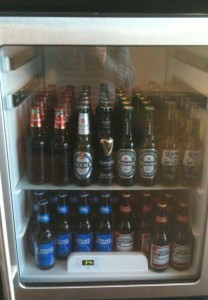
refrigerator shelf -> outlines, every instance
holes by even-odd
[[[108,190],[113,191],[126,190],[130,190],[134,191],[139,190],[171,190],[169,189],[176,190],[182,189],[184,190],[188,188],[178,185],[174,187],[165,187],[161,185],[158,184],[154,186],[150,187],[146,187],[138,184],[134,184],[133,186],[126,187],[115,184],[108,186],[93,184],[89,186],[85,187],[81,187],[74,184],[70,184],[65,186],[57,186],[50,183],[37,185],[33,184],[30,183],[26,177],[23,177],[19,182],[16,187],[19,190],[87,190]]]
[[[30,255],[26,258],[24,267],[21,274],[21,281],[24,283],[35,283],[39,282],[44,283],[57,283],[66,282],[70,283],[87,282],[116,281],[137,280],[139,281],[158,280],[158,273],[150,270],[148,270],[147,260],[143,260],[142,264],[136,271],[136,266],[138,266],[137,259],[141,262],[141,253],[132,252],[125,256],[131,258],[131,262],[129,266],[130,260],[126,259],[126,264],[123,263],[120,270],[116,271],[116,268],[109,269],[109,264],[106,263],[109,258],[109,262],[118,261],[120,260],[115,260],[116,256],[121,255],[121,259],[125,255],[118,252],[106,253],[100,252],[92,253],[85,253],[86,260],[92,260],[96,257],[100,259],[105,258],[105,262],[106,266],[103,272],[103,263],[101,268],[96,270],[94,267],[93,271],[90,266],[82,270],[78,267],[77,269],[67,270],[67,264],[69,267],[72,258],[79,266],[82,262],[84,255],[79,253],[74,252],[69,256],[68,261],[57,261],[54,267],[49,270],[39,270],[35,264],[35,258]],[[197,279],[196,267],[192,266],[190,268],[184,271],[176,271],[170,267],[165,271],[160,273],[159,280],[180,280],[193,278]],[[133,259],[131,254],[135,254]],[[135,265],[133,266],[133,261],[135,261]]]

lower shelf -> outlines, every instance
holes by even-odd
[[[145,281],[145,282],[162,280],[163,281],[169,281],[192,280],[197,278],[196,269],[192,266],[188,269],[184,271],[177,271],[169,268],[165,271],[160,273],[148,270],[148,263],[146,257],[141,252],[121,253],[117,252],[105,253],[97,252],[83,253],[74,252],[69,257],[67,261],[58,261],[57,259],[55,266],[49,270],[42,270],[38,269],[35,263],[35,258],[30,255],[26,258],[25,265],[20,275],[22,282],[31,283],[39,282],[44,283],[66,282],[70,283],[113,281]]]

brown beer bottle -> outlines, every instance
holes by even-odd
[[[133,107],[131,106],[127,106],[123,108],[124,118],[124,130],[117,156],[117,167],[118,183],[123,186],[130,186],[134,184],[134,182],[136,171],[136,158],[135,143],[133,138],[132,129],[132,119]]]
[[[197,119],[188,119],[187,122],[187,130],[186,135],[187,137],[183,148],[182,161],[182,184],[187,187],[192,187],[200,185],[202,174],[202,167],[203,157],[202,146],[202,142],[199,135],[199,120]]]
[[[73,165],[73,151],[71,142],[67,136],[66,119],[64,112],[64,107],[57,107],[55,111],[54,133],[54,137],[52,143],[52,181],[54,184],[59,186],[66,185],[72,182],[73,176],[73,171],[72,173]]]
[[[176,220],[176,230],[174,235],[173,236],[171,244],[171,248],[170,261],[172,267],[178,270],[184,270],[191,266],[192,260],[193,248],[194,240],[192,232],[190,227],[189,220],[188,205],[186,201],[179,201],[179,209]]]
[[[122,193],[121,196],[122,197],[121,202],[118,218],[115,228],[115,250],[118,251],[131,251],[135,250],[135,233],[134,220],[132,210],[131,198],[131,194],[127,193]]]
[[[141,218],[138,225],[137,232],[137,246],[138,250],[142,252],[148,257],[149,255],[149,250],[150,242],[153,228],[153,224],[152,203],[152,196],[151,192],[145,190],[142,194],[142,213]]]
[[[149,256],[149,267],[154,271],[161,272],[167,269],[169,265],[170,251],[170,243],[168,233],[167,223],[168,221],[166,209],[167,208],[167,204],[163,201],[159,201],[157,204],[157,211],[155,221],[155,227],[153,233],[153,234],[150,245]]]
[[[145,138],[143,144],[140,149],[139,152],[138,164],[139,180],[142,185],[147,186],[152,186],[156,184],[158,167],[158,154],[154,133],[153,114],[155,109],[154,106],[146,106],[145,109],[146,114],[145,133]]]
[[[29,136],[27,140],[26,146],[27,154],[27,172],[28,180],[33,184],[43,184],[47,182],[49,175],[48,173],[50,169],[49,164],[48,150],[49,146],[48,144],[47,137],[44,132],[43,121],[41,117],[41,110],[39,106],[33,106],[31,112],[30,127],[30,131]]]
[[[162,185],[171,187],[177,185],[179,177],[180,161],[180,145],[178,140],[176,136],[176,103],[171,101],[166,101],[167,109],[167,123],[164,119],[164,125],[166,129],[165,133],[161,143],[160,156],[160,182]]]

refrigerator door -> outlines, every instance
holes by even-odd
[[[153,18],[128,18],[92,17],[87,18],[35,17],[0,17],[1,94],[0,135],[3,142],[0,154],[0,167],[2,186],[2,197],[0,197],[1,221],[2,264],[5,271],[3,275],[4,283],[10,294],[8,299],[45,299],[49,297],[54,300],[71,298],[76,299],[121,299],[194,296],[208,295],[207,282],[208,257],[205,250],[208,245],[207,232],[207,182],[208,178],[207,163],[208,140],[206,136],[208,123],[207,112],[205,108],[207,93],[206,81],[207,77],[206,64],[207,60],[208,40],[207,34],[208,20],[201,18]],[[201,133],[204,143],[204,169],[201,187],[194,189],[190,188],[187,193],[190,199],[192,223],[196,243],[193,263],[188,270],[178,272],[171,269],[159,274],[148,270],[148,262],[144,255],[135,251],[132,255],[113,252],[105,255],[94,252],[90,253],[72,253],[67,262],[60,262],[53,269],[46,271],[40,270],[36,267],[34,257],[28,254],[26,245],[27,239],[27,226],[31,209],[30,204],[31,191],[36,190],[55,191],[60,188],[49,184],[38,186],[29,183],[24,175],[26,160],[23,146],[27,137],[30,108],[39,91],[52,82],[67,85],[67,77],[65,83],[57,76],[58,72],[67,66],[69,50],[76,46],[88,48],[98,46],[105,46],[109,47],[113,46],[118,47],[127,46],[134,58],[134,64],[138,73],[136,85],[141,82],[145,87],[147,80],[158,80],[164,85],[164,81],[174,79],[176,83],[191,87],[196,94],[202,97],[202,107],[200,107]],[[140,191],[150,189],[136,185],[127,189],[136,197]],[[84,190],[73,184],[62,189],[72,191]],[[115,185],[105,189],[118,192],[126,189]],[[96,184],[89,187],[89,191],[100,191],[104,188]],[[162,189],[159,185],[153,188],[155,194]],[[180,186],[174,190],[184,191]],[[156,62],[156,68],[152,67]],[[199,50],[195,50],[197,45]]]

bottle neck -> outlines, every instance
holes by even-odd
[[[152,138],[153,140],[154,136],[154,132],[153,117],[153,111],[148,111],[146,117],[145,132],[145,136],[147,139]]]
[[[168,110],[167,123],[167,132],[168,136],[173,137],[175,136],[176,130],[176,111],[175,106],[171,105]]]

